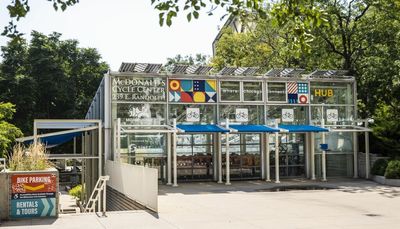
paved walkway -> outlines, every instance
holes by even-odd
[[[233,182],[231,186],[212,183],[194,183],[182,184],[177,188],[166,186],[160,186],[159,207],[159,214],[152,214],[145,211],[123,212],[109,212],[108,217],[100,218],[93,214],[62,215],[58,220],[50,219],[2,222],[4,228],[85,228],[116,228],[120,229],[129,228],[249,228],[383,228],[398,228],[400,223],[400,188],[379,185],[373,182],[361,180],[331,180],[327,183],[313,182],[299,180],[297,181],[283,181],[280,186],[292,185],[305,186],[316,185],[337,189],[321,190],[306,190],[279,192],[272,192],[265,190],[277,185],[265,183],[261,181]]]

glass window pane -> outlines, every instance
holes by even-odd
[[[311,103],[316,104],[354,104],[353,93],[353,88],[351,83],[326,82],[311,82]]]
[[[248,122],[246,123],[253,124],[263,124],[264,122],[264,106],[262,105],[252,105],[248,106],[242,105],[220,105],[220,120],[224,120],[228,118],[234,122],[236,121],[236,109],[241,108],[248,109]]]
[[[186,112],[187,108],[199,108],[200,112],[200,122],[196,122],[196,124],[212,124],[216,123],[216,106],[214,105],[206,105],[186,104],[170,104],[170,109],[169,118],[171,123],[173,118],[177,118],[177,123],[187,123],[186,118]]]
[[[244,101],[261,101],[263,100],[262,91],[262,82],[243,82],[243,93]]]
[[[165,125],[165,118],[166,112],[165,114],[166,105],[162,104],[153,104],[145,103],[141,104],[125,103],[114,103],[112,105],[113,119],[117,118],[121,118],[121,125]]]
[[[273,121],[276,119],[281,119],[282,113],[282,109],[293,109],[294,111],[294,121],[289,123],[283,122],[281,123],[286,124],[307,124],[308,122],[308,108],[304,106],[268,106],[267,109],[267,119]],[[266,123],[269,124],[271,123]]]
[[[220,87],[221,101],[240,101],[240,82],[238,81],[221,81],[220,83]]]
[[[281,102],[286,102],[286,83],[282,82],[269,82],[267,87],[268,101]]]

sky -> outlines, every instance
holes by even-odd
[[[51,3],[46,0],[29,1],[31,9],[26,18],[21,19],[18,23],[18,31],[24,33],[25,38],[30,39],[30,31],[35,30],[48,35],[54,31],[63,34],[62,39],[75,39],[79,41],[81,47],[87,47],[96,48],[113,71],[117,70],[122,62],[159,63],[165,63],[167,58],[180,54],[184,55],[200,53],[212,56],[212,43],[218,32],[218,28],[222,26],[226,18],[221,21],[221,17],[226,13],[222,10],[217,10],[212,17],[205,13],[201,14],[199,19],[187,22],[185,14],[181,14],[174,20],[171,27],[159,27],[158,11],[153,8],[150,0],[82,0],[76,5],[63,12],[55,12]],[[10,19],[6,7],[12,0],[0,1],[0,31],[7,25]],[[0,41],[0,46],[6,45],[8,38],[1,36]]]

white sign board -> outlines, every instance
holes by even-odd
[[[336,109],[327,109],[326,112],[327,121],[330,122],[337,122],[338,120],[338,110]]]
[[[186,121],[189,122],[199,122],[200,120],[200,112],[199,108],[187,108],[186,111]]]
[[[235,116],[236,118],[236,122],[248,122],[248,109],[242,108],[237,108],[235,114],[236,112]]]
[[[282,122],[293,122],[294,120],[294,110],[292,109],[282,109]]]

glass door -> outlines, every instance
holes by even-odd
[[[177,164],[178,180],[211,180],[213,177],[213,140],[211,134],[190,134],[186,135],[177,135]]]
[[[260,134],[231,134],[230,137],[229,151],[230,155],[230,179],[257,179],[261,178],[261,155],[260,138]],[[225,179],[226,173],[226,162],[225,158],[226,158],[225,142],[223,139],[222,148],[222,157],[223,175]]]
[[[305,133],[289,133],[280,135],[279,150],[279,169],[281,177],[305,177],[305,149],[304,145],[305,139]],[[271,176],[274,177],[275,175],[275,146],[274,141],[270,141],[270,150],[271,148],[270,157],[271,157],[270,164],[270,168]]]

